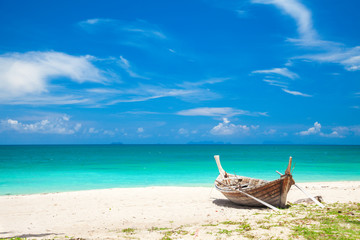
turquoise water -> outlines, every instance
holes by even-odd
[[[275,170],[285,171],[290,155],[296,164],[293,175],[296,182],[355,180],[360,180],[360,146],[276,145],[29,145],[27,146],[0,146],[0,195],[11,194],[23,194],[81,190],[124,187],[163,186],[211,186],[219,173],[212,155],[219,154],[224,169],[230,173],[271,180],[279,178]]]

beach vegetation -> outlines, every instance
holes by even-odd
[[[160,239],[162,240],[172,240],[169,236],[165,236]]]
[[[179,235],[185,235],[189,234],[189,232],[185,230],[179,229],[181,230],[177,230],[175,233]]]
[[[154,231],[162,231],[172,229],[170,228],[164,227],[162,228],[156,227],[152,227],[149,229],[147,230],[151,232]]]
[[[353,203],[345,204],[335,203],[337,204],[327,205],[329,206],[325,209],[312,208],[307,215],[303,220],[295,219],[291,228],[293,230],[292,237],[302,237],[306,239],[360,239],[360,203]]]
[[[0,240],[24,240],[27,238],[14,237],[12,238],[0,238]]]
[[[237,225],[242,224],[242,222],[228,221],[223,221],[225,222],[221,222],[220,224],[229,225]]]
[[[258,227],[264,229],[268,230],[273,226],[269,225],[261,225]]]
[[[257,239],[258,237],[256,235],[248,233],[247,233],[243,235],[245,238],[252,239]]]
[[[217,232],[220,234],[225,234],[229,236],[232,235],[233,230],[232,232],[232,230],[225,229],[221,229]]]
[[[165,233],[164,231],[164,236],[160,239],[163,240],[171,240],[171,236],[173,235],[174,231],[166,231]]]
[[[252,230],[252,228],[250,224],[247,222],[246,221],[242,222],[242,223],[238,225],[238,231],[242,232],[243,231],[248,231]]]
[[[207,224],[203,224],[202,226],[204,227],[208,227],[217,226],[220,224],[216,224],[211,223]]]
[[[128,234],[134,234],[136,229],[132,228],[126,228],[121,230],[123,231],[121,232]]]

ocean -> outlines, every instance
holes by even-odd
[[[275,170],[284,172],[288,163],[289,156],[293,157],[294,168],[293,175],[296,182],[340,181],[360,180],[360,146],[286,145],[15,145],[2,145],[0,149],[0,195],[27,194],[71,191],[95,189],[158,186],[202,186],[211,187],[218,174],[218,170],[213,155],[220,155],[222,166],[227,172],[245,176],[273,180],[279,177]]]

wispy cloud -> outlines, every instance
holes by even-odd
[[[286,14],[293,18],[296,21],[297,29],[300,39],[288,39],[293,40],[304,45],[317,45],[319,42],[318,34],[313,27],[313,25],[311,13],[300,1],[296,0],[252,0],[252,3],[265,4],[270,4],[275,6],[280,9]]]
[[[98,61],[97,58],[90,56],[74,56],[59,52],[29,52],[27,53],[12,53],[0,55],[0,104],[25,105],[70,105],[74,104],[99,107],[108,105],[112,105],[123,102],[139,102],[168,97],[174,97],[186,101],[191,101],[196,99],[198,101],[218,98],[220,96],[207,89],[200,88],[202,85],[215,83],[225,81],[227,78],[218,78],[210,79],[198,82],[181,84],[177,86],[145,85],[137,82],[134,88],[131,83],[125,86],[119,87],[119,81],[114,81],[104,76],[108,73],[94,66],[92,61]],[[119,62],[121,66],[131,76],[135,78],[147,79],[147,78],[133,71],[131,65],[128,60],[121,56]],[[93,88],[84,88],[79,85],[86,82],[92,83]],[[63,81],[61,85],[54,81],[59,78]],[[111,59],[113,65],[117,60]]]
[[[276,80],[266,78],[264,79],[263,80],[263,81],[269,84],[269,85],[283,88],[287,88],[288,84],[287,82],[284,82]]]
[[[59,118],[48,118],[37,122],[31,123],[23,123],[17,120],[11,119],[1,120],[1,126],[2,130],[14,130],[21,133],[31,133],[54,134],[73,134],[77,132],[81,129],[82,125],[81,123],[74,123],[70,122],[70,117],[66,115]]]
[[[106,19],[99,18],[95,19],[89,19],[79,22],[78,25],[79,26],[86,31],[92,34],[111,33],[114,38],[113,40],[121,44],[135,47],[144,48],[159,46],[156,42],[165,40],[168,38],[161,29],[156,25],[148,22],[144,20],[139,19],[135,21],[127,21],[116,19]]]
[[[252,0],[253,3],[267,4],[271,4],[279,8],[286,14],[290,16],[295,20],[298,27],[298,32],[300,36],[300,39],[287,39],[291,42],[309,47],[316,47],[316,51],[323,51],[323,53],[310,54],[298,57],[294,57],[293,59],[304,59],[326,63],[335,63],[343,65],[346,70],[351,71],[356,71],[360,70],[360,45],[352,48],[346,48],[344,44],[330,41],[322,40],[316,31],[313,27],[311,11],[298,0]]]
[[[300,91],[293,91],[283,88],[282,87],[282,91],[283,91],[289,94],[297,96],[310,97],[312,97],[312,95],[307,94],[299,92]]]
[[[200,116],[221,117],[229,117],[237,115],[259,116],[267,116],[267,113],[263,112],[253,112],[227,107],[218,108],[210,107],[204,107],[202,108],[196,108],[192,109],[184,110],[177,112],[177,115],[188,116]]]
[[[269,74],[282,75],[280,76],[286,77],[292,79],[299,78],[298,74],[295,73],[291,71],[287,68],[272,68],[274,69],[262,70],[257,70],[252,72],[252,73]]]
[[[146,37],[155,38],[166,39],[165,35],[159,28],[159,27],[144,20],[139,19],[135,21],[127,21],[116,19],[112,19],[97,18],[93,19],[88,19],[80,22],[77,24],[85,30],[92,31],[97,29],[101,31],[101,28],[110,28],[110,30],[113,30],[134,33]]]
[[[290,79],[295,80],[293,79],[299,78],[299,75],[294,72],[291,71],[287,68],[272,68],[274,69],[264,70],[257,70],[252,72],[252,73],[265,74],[270,74],[272,75],[267,75],[265,79],[262,80],[272,86],[280,87],[282,91],[292,95],[306,97],[312,97],[311,95],[303,93],[302,92],[289,90],[288,87],[289,84],[286,79]],[[279,77],[277,78],[282,78],[283,81],[276,80],[272,79],[275,74]]]
[[[219,77],[217,78],[211,78],[204,80],[192,82],[189,82],[187,81],[180,84],[178,84],[178,86],[186,88],[191,87],[195,87],[202,86],[208,84],[210,85],[224,82],[225,81],[232,79],[228,77]]]
[[[150,85],[145,85],[141,84],[138,88],[128,89],[124,91],[123,98],[114,100],[107,103],[107,105],[111,105],[123,102],[140,102],[167,97],[175,97],[184,100],[190,99],[194,97],[199,97],[199,99],[204,98],[210,97],[212,95],[207,93],[200,89],[192,89],[172,88]],[[210,95],[210,96],[205,97],[206,95]]]
[[[101,70],[94,66],[90,61],[94,58],[90,56],[74,56],[59,52],[29,52],[25,53],[11,53],[0,55],[0,98],[3,104],[8,103],[32,101],[37,98],[46,98],[48,93],[59,88],[52,84],[51,80],[62,77],[66,79],[80,84],[85,82],[106,83],[107,80]],[[75,98],[71,99],[67,93],[62,96],[55,96],[62,101],[84,101],[84,99]]]
[[[311,54],[295,57],[293,58],[296,59],[305,59],[319,62],[324,63],[336,63],[342,65],[346,70],[351,71],[359,71],[360,69],[360,46],[356,46],[358,47],[350,48],[334,48],[330,51],[324,52],[326,53],[316,54]]]
[[[134,78],[149,79],[148,77],[145,77],[133,71],[131,66],[128,60],[126,59],[122,56],[120,56],[120,60],[119,63],[122,68],[132,77]]]

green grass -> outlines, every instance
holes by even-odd
[[[227,221],[223,221],[225,222],[221,222],[220,224],[229,225],[238,225],[243,223],[241,222]]]
[[[14,237],[16,238],[0,238],[0,240],[24,240],[27,238]]]
[[[298,219],[293,222],[291,229],[293,230],[292,237],[303,237],[306,239],[355,239],[360,239],[360,203],[355,203],[343,204],[337,203],[328,206],[328,208],[322,209],[312,209],[307,211],[306,217],[302,219]]]
[[[165,227],[161,228],[157,227],[153,227],[147,230],[150,231],[162,231],[172,229],[170,228]]]
[[[131,228],[125,228],[127,229],[122,229],[122,232],[127,234],[131,234],[135,233],[135,230],[137,229]]]
[[[221,229],[217,232],[220,234],[225,234],[229,236],[233,234],[231,233],[234,231],[225,229]]]
[[[206,224],[200,225],[204,227],[210,227],[217,226],[220,224],[216,224],[208,223],[210,224]]]

